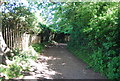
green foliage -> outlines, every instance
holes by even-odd
[[[12,64],[8,65],[5,69],[5,67],[1,67],[1,68],[0,72],[3,73],[7,80],[8,79],[9,79],[17,77],[22,77],[23,76],[21,72],[22,72],[23,68],[20,66],[16,64]]]
[[[72,47],[68,47],[70,46],[67,47],[69,51],[73,53],[77,58],[82,59],[85,63],[90,64],[91,58],[90,60],[90,55],[91,51],[87,50],[89,49],[85,47],[81,47],[77,49],[76,49]]]
[[[33,44],[32,46],[36,52],[40,53],[44,47],[44,45],[42,44]]]
[[[107,73],[109,74],[105,74],[111,79],[113,79],[118,80],[120,77],[120,56],[116,57],[113,57],[109,63],[108,61],[108,66],[107,64],[108,69]]]
[[[30,7],[27,7],[22,4],[23,3],[17,2],[19,3],[16,2],[12,3],[4,4],[4,9],[2,9],[2,26],[3,28],[8,27],[12,29],[20,29],[18,30],[22,32],[21,33],[27,32],[28,33],[32,33],[30,32],[34,33],[33,32],[37,34],[41,32],[41,29],[39,25],[38,24],[39,22],[35,14],[36,13],[31,12],[31,11]]]
[[[119,31],[120,32],[118,25],[118,3],[107,2],[103,2],[95,3],[89,2],[87,3],[69,3],[64,6],[60,7],[63,9],[66,9],[61,12],[63,12],[67,11],[61,16],[64,20],[64,17],[67,21],[65,22],[68,23],[67,26],[70,27],[72,26],[71,36],[70,39],[71,39],[69,43],[68,42],[68,47],[77,57],[82,59],[86,62],[93,68],[97,71],[101,72],[102,74],[106,76],[110,79],[118,80],[120,78],[119,69],[120,68],[119,65],[120,64],[119,59],[120,61],[119,55],[120,45],[118,40],[120,40],[118,37],[120,35]],[[85,59],[87,58],[83,56],[88,56],[87,60]],[[69,15],[66,14],[70,13],[69,14]],[[58,15],[60,15],[59,13]]]
[[[111,49],[106,57],[105,53],[104,55],[101,49],[95,52],[94,53],[91,57],[91,61],[92,59],[90,66],[91,64],[91,68],[92,67],[96,70],[94,71],[98,71],[102,73],[108,77],[110,79],[115,80],[119,80],[120,76],[119,77],[120,73],[120,56],[114,57],[109,55],[109,54],[113,54],[112,55],[116,53],[112,50]]]
[[[77,57],[82,59],[86,62],[93,68],[97,71],[101,72],[104,75],[113,80],[119,80],[120,76],[120,27],[119,29],[120,23],[120,10],[117,2],[75,2],[71,3],[55,3],[57,4],[49,3],[43,3],[45,4],[39,3],[34,3],[38,5],[37,8],[42,10],[40,11],[44,12],[42,13],[41,14],[47,23],[44,25],[40,23],[39,24],[40,29],[32,29],[39,26],[37,24],[36,18],[33,13],[30,12],[31,8],[27,8],[23,6],[17,6],[9,4],[4,8],[9,11],[7,12],[6,13],[4,9],[3,18],[3,26],[6,27],[8,23],[12,23],[11,25],[17,26],[16,23],[20,22],[20,27],[29,29],[31,33],[31,31],[40,32],[42,29],[41,40],[45,39],[45,40],[41,42],[47,42],[49,38],[49,35],[54,32],[59,32],[70,33],[70,42],[68,43],[68,47],[70,51],[74,53]],[[34,55],[37,56],[31,52],[24,52],[20,53],[17,51],[15,51],[16,55],[12,58],[10,59],[19,62],[24,61],[23,63],[29,60],[28,59],[28,58],[33,59]],[[39,44],[34,44],[33,47],[37,52],[41,52],[41,49],[43,49],[43,46]],[[17,69],[21,67],[16,66],[16,70]],[[10,67],[13,69],[14,65]],[[11,7],[11,6],[15,6],[16,7]],[[27,30],[23,31],[24,32]]]
[[[106,68],[105,59],[105,55],[103,54],[101,49],[97,50],[99,51],[94,51],[93,55],[91,57],[91,61],[92,59],[91,66],[96,70],[94,71],[99,71],[103,73],[105,70],[104,69]]]
[[[0,65],[0,69],[1,67],[0,72],[1,73],[5,76],[5,79],[7,79],[20,78],[24,76],[23,72],[24,73],[26,71],[31,71],[28,69],[30,69],[32,65],[31,62],[31,61],[35,61],[37,59],[38,55],[40,53],[43,48],[43,45],[41,44],[33,44],[33,46],[31,46],[30,45],[29,50],[23,51],[22,52],[17,49],[13,50],[13,56],[8,58],[7,61],[7,65]],[[38,54],[37,52],[38,52],[39,52]]]

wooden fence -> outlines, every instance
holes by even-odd
[[[11,22],[13,21],[8,19],[6,22],[6,20],[4,21],[3,19],[2,30],[3,37],[5,41],[5,42],[10,49],[14,49],[19,48],[19,50],[25,50],[29,47],[28,46],[34,43],[41,43],[42,40],[42,42],[46,41],[47,38],[48,40],[49,41],[50,41],[49,38],[53,35],[49,35],[45,34],[43,36],[41,35],[38,36],[34,34],[30,34],[24,33],[28,30],[22,26],[22,25],[20,24],[24,22],[17,21],[13,23]],[[64,34],[65,36],[56,35],[58,39],[56,42],[58,42],[61,38],[59,37],[65,37],[61,39],[65,39],[63,40],[67,42],[70,40],[69,35],[65,34]],[[52,39],[55,40],[55,36],[54,35]]]
[[[7,45],[10,49],[14,49],[19,48],[20,50],[24,50],[28,48],[28,46],[34,43],[40,43],[40,36],[27,34],[20,31],[22,30],[18,27],[15,28],[15,29],[9,26],[5,26],[7,27],[3,27],[2,30],[3,37]]]

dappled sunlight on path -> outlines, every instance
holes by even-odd
[[[66,45],[68,44],[59,43],[58,45],[54,45],[49,47],[44,51],[44,55],[50,58],[52,58],[47,61],[47,62],[49,65],[48,67],[56,72],[58,72],[52,77],[55,79],[104,79],[106,78],[100,75],[100,74],[95,72],[91,69],[86,69],[87,65],[85,63],[78,59],[68,51],[67,52]]]
[[[49,68],[50,65],[47,63],[47,61],[52,60],[58,60],[62,58],[55,58],[51,56],[50,57],[42,55],[39,55],[39,56],[36,62],[35,62],[32,60],[30,60],[30,62],[32,66],[33,67],[29,70],[32,72],[26,73],[25,74],[24,79],[53,79],[53,76],[57,74],[62,74],[58,72],[53,70],[54,69]]]
[[[29,72],[29,74],[24,77],[24,79],[28,78],[28,79],[30,78],[35,79],[33,78],[42,79],[104,79],[106,78],[100,75],[100,74],[95,72],[91,69],[86,69],[86,65],[87,66],[85,63],[78,59],[74,56],[68,51],[67,52],[66,45],[67,44],[59,44],[57,45],[49,46],[42,52],[45,52],[40,55],[39,56],[36,62],[30,61],[32,65],[31,72]]]

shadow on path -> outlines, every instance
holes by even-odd
[[[50,46],[46,48],[43,54],[39,56],[39,59],[35,62],[37,63],[33,63],[33,73],[31,70],[31,76],[33,76],[35,78],[53,79],[104,79],[106,78],[100,75],[100,74],[95,72],[91,69],[86,69],[86,67],[87,65],[80,60],[78,59],[74,56],[68,51],[67,52],[66,45],[67,44],[63,44],[61,43],[55,46]]]

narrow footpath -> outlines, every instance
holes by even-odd
[[[33,73],[35,74],[31,76],[34,76],[36,78],[52,79],[105,79],[105,77],[100,75],[100,74],[95,72],[91,69],[86,69],[87,65],[84,62],[77,58],[69,52],[66,48],[66,44],[60,44],[56,46],[50,46],[45,49],[43,54],[39,56],[39,60],[38,58],[36,66],[38,68],[36,68],[37,70]]]

